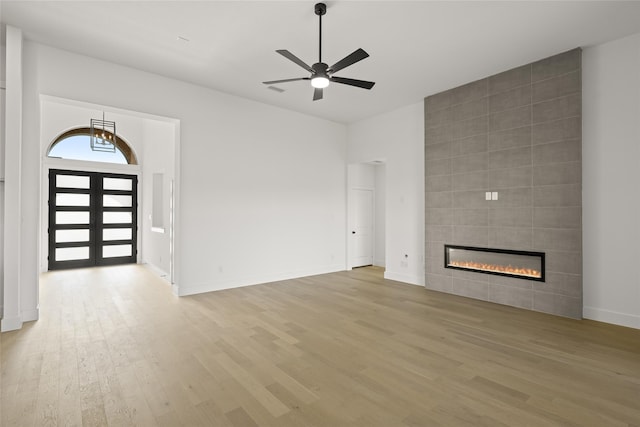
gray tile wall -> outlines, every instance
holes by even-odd
[[[528,309],[576,318],[582,317],[581,152],[581,49],[576,49],[425,98],[425,146],[426,288]],[[444,243],[461,245],[546,252],[546,282],[541,282],[453,270],[444,268]],[[498,191],[498,201],[485,201],[485,191]]]

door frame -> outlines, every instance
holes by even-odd
[[[139,216],[138,193],[138,184],[139,178],[137,174],[131,174],[91,171],[82,171],[50,168],[47,175],[48,187],[47,255],[47,267],[48,271],[84,267],[103,266],[130,263],[136,263],[138,259],[138,220]],[[81,229],[89,228],[89,258],[80,260],[56,261],[51,259],[57,247],[71,247],[78,246],[76,242],[62,243],[56,243],[55,235],[57,230],[55,216],[58,211],[76,210],[65,206],[54,209],[50,208],[55,205],[52,200],[60,190],[72,193],[88,194],[93,201],[85,208],[79,209],[89,211],[89,224]],[[102,237],[102,230],[109,228],[119,228],[117,224],[104,224],[99,217],[104,212],[118,212],[135,211],[131,221],[132,237],[124,241],[110,241],[106,246]],[[68,175],[85,176],[89,178],[90,184],[88,189],[60,189],[55,183],[55,177],[61,175]],[[131,207],[103,207],[103,198],[104,194],[124,194],[132,196]],[[102,254],[104,247],[115,244],[130,244],[132,248],[132,255],[124,257],[103,258]],[[133,183],[131,190],[103,190],[102,178],[114,178],[131,179]],[[62,226],[60,229],[74,229],[78,226]]]
[[[378,158],[363,162],[351,163],[347,164],[346,197],[346,232],[345,236],[346,250],[346,270],[352,270],[354,267],[354,243],[351,234],[353,225],[354,207],[353,190],[368,190],[373,192],[373,218],[372,243],[373,265],[376,265],[376,254],[377,240],[380,235],[379,225],[378,221],[384,221],[386,217],[386,208],[388,201],[386,190],[386,173],[384,176],[384,182],[378,182],[378,178],[379,166],[386,165],[386,159]],[[378,202],[381,201],[386,205],[384,207],[383,218],[378,218]],[[363,174],[362,166],[372,167],[373,177],[367,171]],[[386,237],[383,233],[384,243],[384,259],[388,254],[387,248]],[[382,199],[378,200],[379,194],[381,190]],[[384,186],[380,191],[377,187],[380,185]],[[385,259],[384,267],[387,264]]]
[[[351,187],[349,190],[349,198],[350,202],[348,228],[347,232],[350,245],[348,249],[349,259],[348,269],[351,269],[366,265],[355,265],[356,254],[355,253],[356,247],[354,235],[356,226],[356,213],[358,212],[355,192],[371,192],[371,207],[370,205],[372,219],[370,241],[371,265],[374,265],[375,255],[376,218],[375,205],[376,207],[376,193],[375,188],[357,187]]]
[[[65,159],[45,158],[43,162],[41,181],[41,196],[40,235],[40,257],[39,268],[41,274],[48,271],[48,259],[49,246],[48,242],[49,207],[48,201],[49,187],[49,171],[58,169],[63,170],[81,172],[93,172],[109,174],[116,174],[135,175],[137,179],[138,206],[136,218],[137,227],[136,238],[139,246],[137,252],[136,263],[140,263],[142,255],[143,248],[140,243],[142,231],[140,226],[142,217],[142,209],[140,196],[142,189],[142,169],[140,165],[124,165],[107,163]]]
[[[346,228],[345,233],[346,251],[346,270],[352,270],[354,267],[354,249],[355,251],[354,239],[351,237],[354,224],[355,207],[355,202],[353,192],[355,190],[366,190],[372,192],[372,200],[374,208],[372,213],[373,215],[373,234],[375,237],[376,226],[375,204],[376,194],[375,185],[361,185],[358,180],[353,178],[352,174],[353,168],[357,168],[360,164],[350,164],[348,166],[346,196],[347,200],[346,207]],[[372,247],[373,260],[375,260],[375,246]],[[371,240],[374,246],[375,238]]]

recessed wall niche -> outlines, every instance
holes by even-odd
[[[426,288],[502,304],[575,318],[582,318],[581,149],[581,49],[569,51],[425,98],[425,178]],[[546,270],[544,281],[538,281],[444,268],[444,245],[452,245],[540,252],[545,254]]]

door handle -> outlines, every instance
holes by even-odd
[[[352,234],[356,234],[356,232],[354,231],[352,231]]]

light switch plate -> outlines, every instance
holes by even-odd
[[[491,199],[494,200],[498,200],[498,192],[492,192],[491,195]]]
[[[492,199],[492,193],[490,192],[486,192],[485,195],[485,200],[489,200],[488,201]]]

